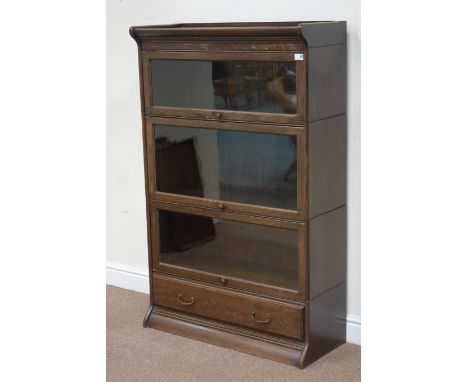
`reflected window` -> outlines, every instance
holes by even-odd
[[[171,126],[155,125],[156,166],[156,187],[158,191],[183,195],[291,210],[297,210],[297,146],[296,137],[277,134]]]
[[[257,112],[272,113],[295,114],[297,101],[296,92],[296,62],[230,61],[161,60],[151,60],[152,73],[153,105],[158,106]]]
[[[161,262],[172,265],[223,276],[237,278],[293,290],[298,290],[298,232],[286,229],[220,219],[199,216],[195,215],[159,210],[160,252]]]

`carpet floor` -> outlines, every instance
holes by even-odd
[[[266,381],[286,381],[349,382],[360,381],[360,347],[352,344],[344,344],[313,364],[302,370],[286,365],[245,354],[156,330],[142,327],[142,321],[148,305],[148,295],[113,287],[107,285],[107,382],[113,382],[194,381],[198,382],[247,381],[261,382]]]

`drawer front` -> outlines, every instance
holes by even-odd
[[[153,276],[153,285],[154,291],[153,295],[154,303],[161,306],[209,318],[247,327],[266,332],[299,340],[303,339],[303,306],[279,302],[214,287],[176,280],[162,276]]]

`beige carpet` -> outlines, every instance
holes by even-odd
[[[247,381],[261,382],[266,381],[286,381],[349,382],[360,381],[360,346],[345,344],[303,370],[234,351],[152,329],[142,327],[142,321],[148,305],[148,295],[108,286],[107,291],[107,382],[169,381],[194,381],[198,382]]]

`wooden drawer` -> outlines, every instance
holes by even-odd
[[[297,304],[280,302],[215,287],[202,285],[184,281],[177,280],[163,276],[153,276],[153,285],[154,291],[153,296],[154,304],[173,309],[254,329],[299,340],[303,339],[303,326],[304,306]]]

